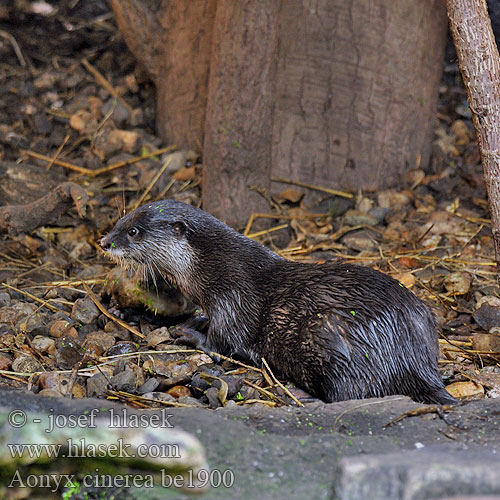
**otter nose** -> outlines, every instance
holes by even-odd
[[[108,236],[103,236],[105,237],[101,238],[100,242],[99,242],[104,251],[109,251],[111,248],[111,243],[109,240]]]

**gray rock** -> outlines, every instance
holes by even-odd
[[[500,460],[490,461],[480,454],[468,453],[451,457],[447,454],[434,451],[416,450],[386,455],[377,455],[342,458],[335,472],[332,500],[408,500],[448,498],[457,495],[500,494],[500,478],[498,471]]]
[[[155,391],[158,387],[160,385],[160,381],[156,378],[155,377],[151,377],[143,384],[139,387],[137,389],[137,393],[140,394],[144,394]]]
[[[370,232],[364,230],[356,231],[349,233],[342,238],[342,243],[351,249],[359,251],[370,250],[376,250],[376,244],[373,239]]]
[[[12,364],[12,369],[14,372],[29,373],[41,372],[45,370],[44,369],[40,362],[31,356],[27,355],[22,355],[14,360]]]
[[[473,317],[477,324],[487,331],[494,327],[500,327],[500,307],[490,305],[485,302],[482,306],[473,313]]]
[[[344,217],[344,224],[351,226],[366,226],[364,225],[372,226],[377,225],[378,221],[376,217],[367,213],[355,210],[349,210]]]
[[[119,126],[123,125],[128,119],[130,115],[129,110],[118,100],[114,97],[112,97],[101,107],[101,111],[105,117],[112,110],[112,118],[115,123]]]
[[[111,377],[110,381],[113,386],[119,391],[131,392],[135,392],[137,384],[137,379],[135,373],[129,370],[125,370]]]
[[[11,298],[8,292],[1,292],[0,295],[0,307],[6,306],[10,306],[11,302]]]
[[[71,318],[76,322],[86,325],[91,323],[97,319],[100,313],[99,309],[89,297],[84,297],[86,298],[77,299],[74,304],[71,314]]]
[[[379,223],[380,224],[384,222],[385,218],[390,209],[377,206],[370,209],[369,214],[374,217],[376,218],[378,224]]]
[[[108,379],[103,374],[99,373],[94,375],[88,379],[87,384],[87,393],[88,397],[99,397],[104,395],[107,390],[107,387],[109,383]]]

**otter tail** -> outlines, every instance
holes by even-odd
[[[459,401],[452,396],[444,387],[439,387],[441,388],[436,389],[433,394],[431,400],[432,398],[432,402],[443,404],[457,404]]]

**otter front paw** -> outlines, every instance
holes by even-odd
[[[172,329],[171,336],[175,338],[175,344],[186,344],[195,347],[195,348],[203,351],[213,359],[216,364],[221,360],[218,356],[211,354],[212,350],[208,344],[207,336],[203,333],[195,329],[180,325]]]

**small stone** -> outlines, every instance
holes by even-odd
[[[44,369],[40,362],[31,356],[26,355],[22,355],[14,360],[12,364],[12,372],[28,373],[43,372]]]
[[[156,373],[163,376],[168,378],[181,377],[185,377],[190,378],[197,368],[196,364],[192,362],[186,361],[166,361],[160,358],[153,358],[152,361],[153,361],[152,370]],[[146,365],[146,362],[143,364]]]
[[[72,394],[73,398],[83,398],[87,397],[87,394],[85,388],[80,384],[76,383],[73,385]]]
[[[35,129],[38,134],[46,135],[50,133],[52,129],[52,122],[50,121],[45,113],[40,113],[35,115],[33,119]]]
[[[137,380],[136,375],[133,371],[125,370],[111,377],[110,383],[119,391],[131,392],[135,392],[137,385]]]
[[[108,380],[103,374],[99,373],[88,379],[87,384],[87,393],[88,397],[101,397],[106,393],[108,385]]]
[[[45,372],[40,375],[38,381],[39,384],[42,389],[52,389],[60,391],[61,385],[61,375],[57,372]]]
[[[500,325],[500,307],[492,306],[485,303],[473,313],[473,317],[477,324],[486,331],[490,331],[491,329]]]
[[[210,388],[210,384],[204,379],[201,377],[200,373],[195,373],[192,378],[191,381],[191,386],[203,392]]]
[[[109,356],[119,355],[137,352],[138,348],[138,345],[132,342],[126,341],[117,343],[108,350],[106,354]]]
[[[211,387],[205,391],[205,395],[207,398],[209,402],[209,406],[214,409],[219,407],[222,406],[218,396],[219,394],[219,390],[215,387]]]
[[[196,353],[185,358],[189,361],[190,361],[194,362],[197,366],[204,364],[212,363],[214,361],[207,354],[201,353]]]
[[[398,210],[404,207],[410,203],[410,198],[406,194],[398,192],[394,190],[386,190],[378,193],[377,198],[378,205],[383,208],[394,209]]]
[[[46,72],[33,81],[33,85],[38,89],[44,90],[48,90],[53,88],[57,81],[57,74],[50,72]]]
[[[386,216],[390,209],[386,208],[378,207],[374,207],[368,211],[369,215],[370,215],[376,219],[378,224],[382,224],[384,221]]]
[[[283,191],[278,194],[278,197],[280,200],[292,203],[299,203],[304,196],[304,193],[295,189],[291,188],[290,188]]]
[[[207,407],[197,399],[192,397],[187,396],[183,396],[178,398],[177,402],[192,406],[204,408],[202,407]]]
[[[62,337],[56,341],[57,350],[56,353],[56,361],[58,366],[63,369],[71,369],[79,362],[80,362],[84,355],[81,345],[72,337]]]
[[[37,330],[42,328],[46,324],[47,320],[46,316],[41,313],[36,313],[22,318],[17,322],[16,326],[16,330],[20,331],[24,333],[31,333]]]
[[[1,292],[0,295],[0,307],[9,306],[10,306],[11,303],[11,299],[10,295],[6,292]]]
[[[358,210],[348,210],[344,216],[344,224],[351,226],[373,226],[377,224],[378,220],[374,216],[367,213],[362,212]]]
[[[49,323],[49,335],[55,338],[60,338],[64,336],[76,338],[78,337],[78,333],[76,329],[72,326],[70,322],[63,320],[56,320]]]
[[[155,391],[158,387],[160,385],[160,381],[156,378],[155,377],[151,377],[143,384],[139,387],[138,387],[136,392],[139,394],[144,394]]]
[[[364,231],[356,231],[345,235],[342,239],[342,243],[351,249],[359,251],[372,250],[376,250],[376,244],[370,236],[368,232]]]
[[[102,331],[96,331],[90,333],[86,335],[85,340],[85,344],[86,348],[89,344],[94,344],[99,346],[103,352],[109,350],[115,343],[115,339],[113,335],[109,333]]]
[[[473,398],[479,398],[484,396],[484,388],[480,385],[472,381],[465,382],[456,382],[446,386],[446,390],[454,397],[458,399]]]
[[[43,389],[37,393],[41,396],[50,397],[58,397],[56,398],[64,397],[64,395],[60,392],[56,390],[49,388],[45,389]]]
[[[130,119],[130,125],[133,127],[139,127],[143,125],[144,125],[144,113],[142,109],[140,108],[136,108],[132,110],[132,111]]]
[[[56,343],[54,339],[44,336],[38,335],[32,339],[32,347],[37,351],[41,353],[46,353],[52,355],[56,354]]]
[[[356,200],[356,210],[363,213],[367,213],[372,209],[374,202],[370,198],[362,196],[361,198]]]
[[[125,83],[129,91],[134,94],[138,92],[139,90],[139,86],[137,82],[137,80],[134,74],[132,73],[130,74],[125,76]]]
[[[7,355],[3,353],[0,353],[0,370],[2,370],[6,371],[11,369],[12,363],[12,359]]]
[[[472,281],[472,277],[469,273],[465,272],[455,272],[451,273],[444,278],[444,285],[448,293],[453,296],[464,295],[468,293],[470,289]]]
[[[243,386],[243,378],[238,377],[234,376],[222,376],[221,379],[227,383],[228,389],[227,396],[228,398],[233,397],[240,391],[242,386]]]
[[[177,385],[171,388],[166,392],[175,398],[177,399],[177,398],[186,396],[190,397],[192,396],[191,391],[186,387],[181,385]]]
[[[112,111],[111,117],[114,123],[121,126],[127,121],[130,115],[129,110],[125,107],[121,101],[116,99],[115,97],[110,97],[102,107],[101,111],[104,116],[108,115]]]
[[[176,400],[174,397],[166,393],[160,392],[149,392],[142,395],[145,396],[143,397],[150,399],[161,401],[171,402],[175,402]]]
[[[100,314],[99,310],[90,297],[87,297],[75,300],[71,314],[71,317],[75,322],[83,324],[89,324],[96,320]]]
[[[170,341],[171,337],[167,327],[161,327],[150,332],[145,339],[148,346],[155,347],[159,344]]]
[[[491,334],[482,334],[478,333],[472,337],[472,345],[474,350],[488,352],[496,352],[500,353],[500,336]]]
[[[138,132],[123,130],[115,129],[110,132],[108,136],[108,141],[116,146],[115,150],[121,150],[131,154],[135,154],[138,150],[140,145],[141,137]]]
[[[91,113],[87,111],[83,110],[79,110],[70,117],[70,126],[75,130],[81,133],[89,132],[97,128],[97,121]]]
[[[89,108],[91,112],[96,120],[100,120],[103,117],[101,109],[103,105],[103,104],[102,100],[97,97],[93,96],[91,96],[88,100]]]

